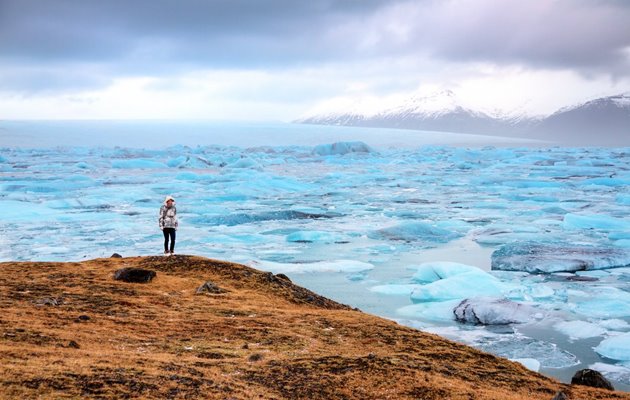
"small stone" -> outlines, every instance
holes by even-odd
[[[569,397],[562,391],[560,391],[556,393],[556,395],[550,400],[569,400]]]
[[[605,378],[600,372],[590,369],[584,369],[576,372],[572,378],[571,384],[574,384],[606,389],[610,390],[614,390],[614,388],[610,381]]]
[[[157,276],[155,271],[154,271],[137,268],[122,268],[124,269],[117,270],[114,275],[114,280],[119,280],[130,283],[147,283]]]
[[[36,301],[36,304],[40,306],[57,306],[61,304],[62,304],[62,300],[55,298],[43,298]]]
[[[85,322],[90,320],[90,317],[86,315],[81,315],[74,321],[77,322]]]
[[[68,343],[67,347],[70,348],[72,348],[79,349],[80,347],[78,343],[76,341],[72,340]]]
[[[203,284],[196,290],[196,294],[202,294],[206,293],[213,294],[218,294],[225,293],[228,291],[217,286],[212,282],[208,281]]]
[[[247,359],[251,362],[255,362],[259,361],[263,359],[263,355],[259,354],[260,353],[257,353],[253,354]]]
[[[110,258],[123,258],[121,257],[123,256],[118,253],[113,253]]]

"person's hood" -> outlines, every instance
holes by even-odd
[[[173,204],[175,204],[175,200],[172,196],[168,195],[164,200],[164,205],[166,205],[168,200],[173,200]]]

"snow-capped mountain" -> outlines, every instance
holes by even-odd
[[[541,121],[536,127],[536,135],[546,135],[563,140],[576,140],[582,143],[606,145],[615,145],[620,142],[624,145],[630,145],[630,91],[629,93],[595,99],[578,105],[563,108]]]
[[[513,130],[515,125],[528,124],[538,120],[521,112],[510,112],[503,110],[489,110],[473,109],[460,100],[455,93],[449,90],[445,90],[428,96],[413,96],[395,105],[382,108],[379,112],[363,113],[356,107],[349,111],[338,110],[327,113],[322,113],[300,119],[295,122],[311,124],[361,126],[370,127],[384,127],[409,129],[443,131],[500,135],[504,134],[510,135],[506,128]]]
[[[394,106],[387,107],[377,112],[363,113],[356,107],[351,111],[340,110],[330,113],[323,113],[299,119],[298,123],[393,128],[454,132],[506,136],[517,136],[554,141],[577,145],[630,145],[630,93],[596,99],[585,103],[563,108],[552,114],[544,117],[530,115],[518,109],[510,111],[500,110],[483,110],[464,105],[452,91],[443,91],[430,96],[413,96]]]

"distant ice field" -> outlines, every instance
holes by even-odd
[[[71,261],[110,256],[114,251],[126,256],[161,254],[163,237],[157,226],[157,212],[166,194],[175,196],[180,222],[175,251],[244,263],[263,270],[287,274],[293,281],[340,302],[513,359],[531,368],[567,381],[576,370],[591,366],[607,374],[617,389],[630,390],[630,260],[630,148],[589,148],[545,147],[542,143],[482,136],[422,132],[275,124],[116,122],[28,122],[0,121],[0,260]]]

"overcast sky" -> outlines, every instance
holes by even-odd
[[[618,0],[169,0],[0,0],[0,119],[101,118],[184,118],[269,120],[289,121],[312,111],[369,99],[383,102],[448,88],[469,104],[509,109],[524,106],[528,112],[545,113],[592,98],[630,91],[630,1]]]

